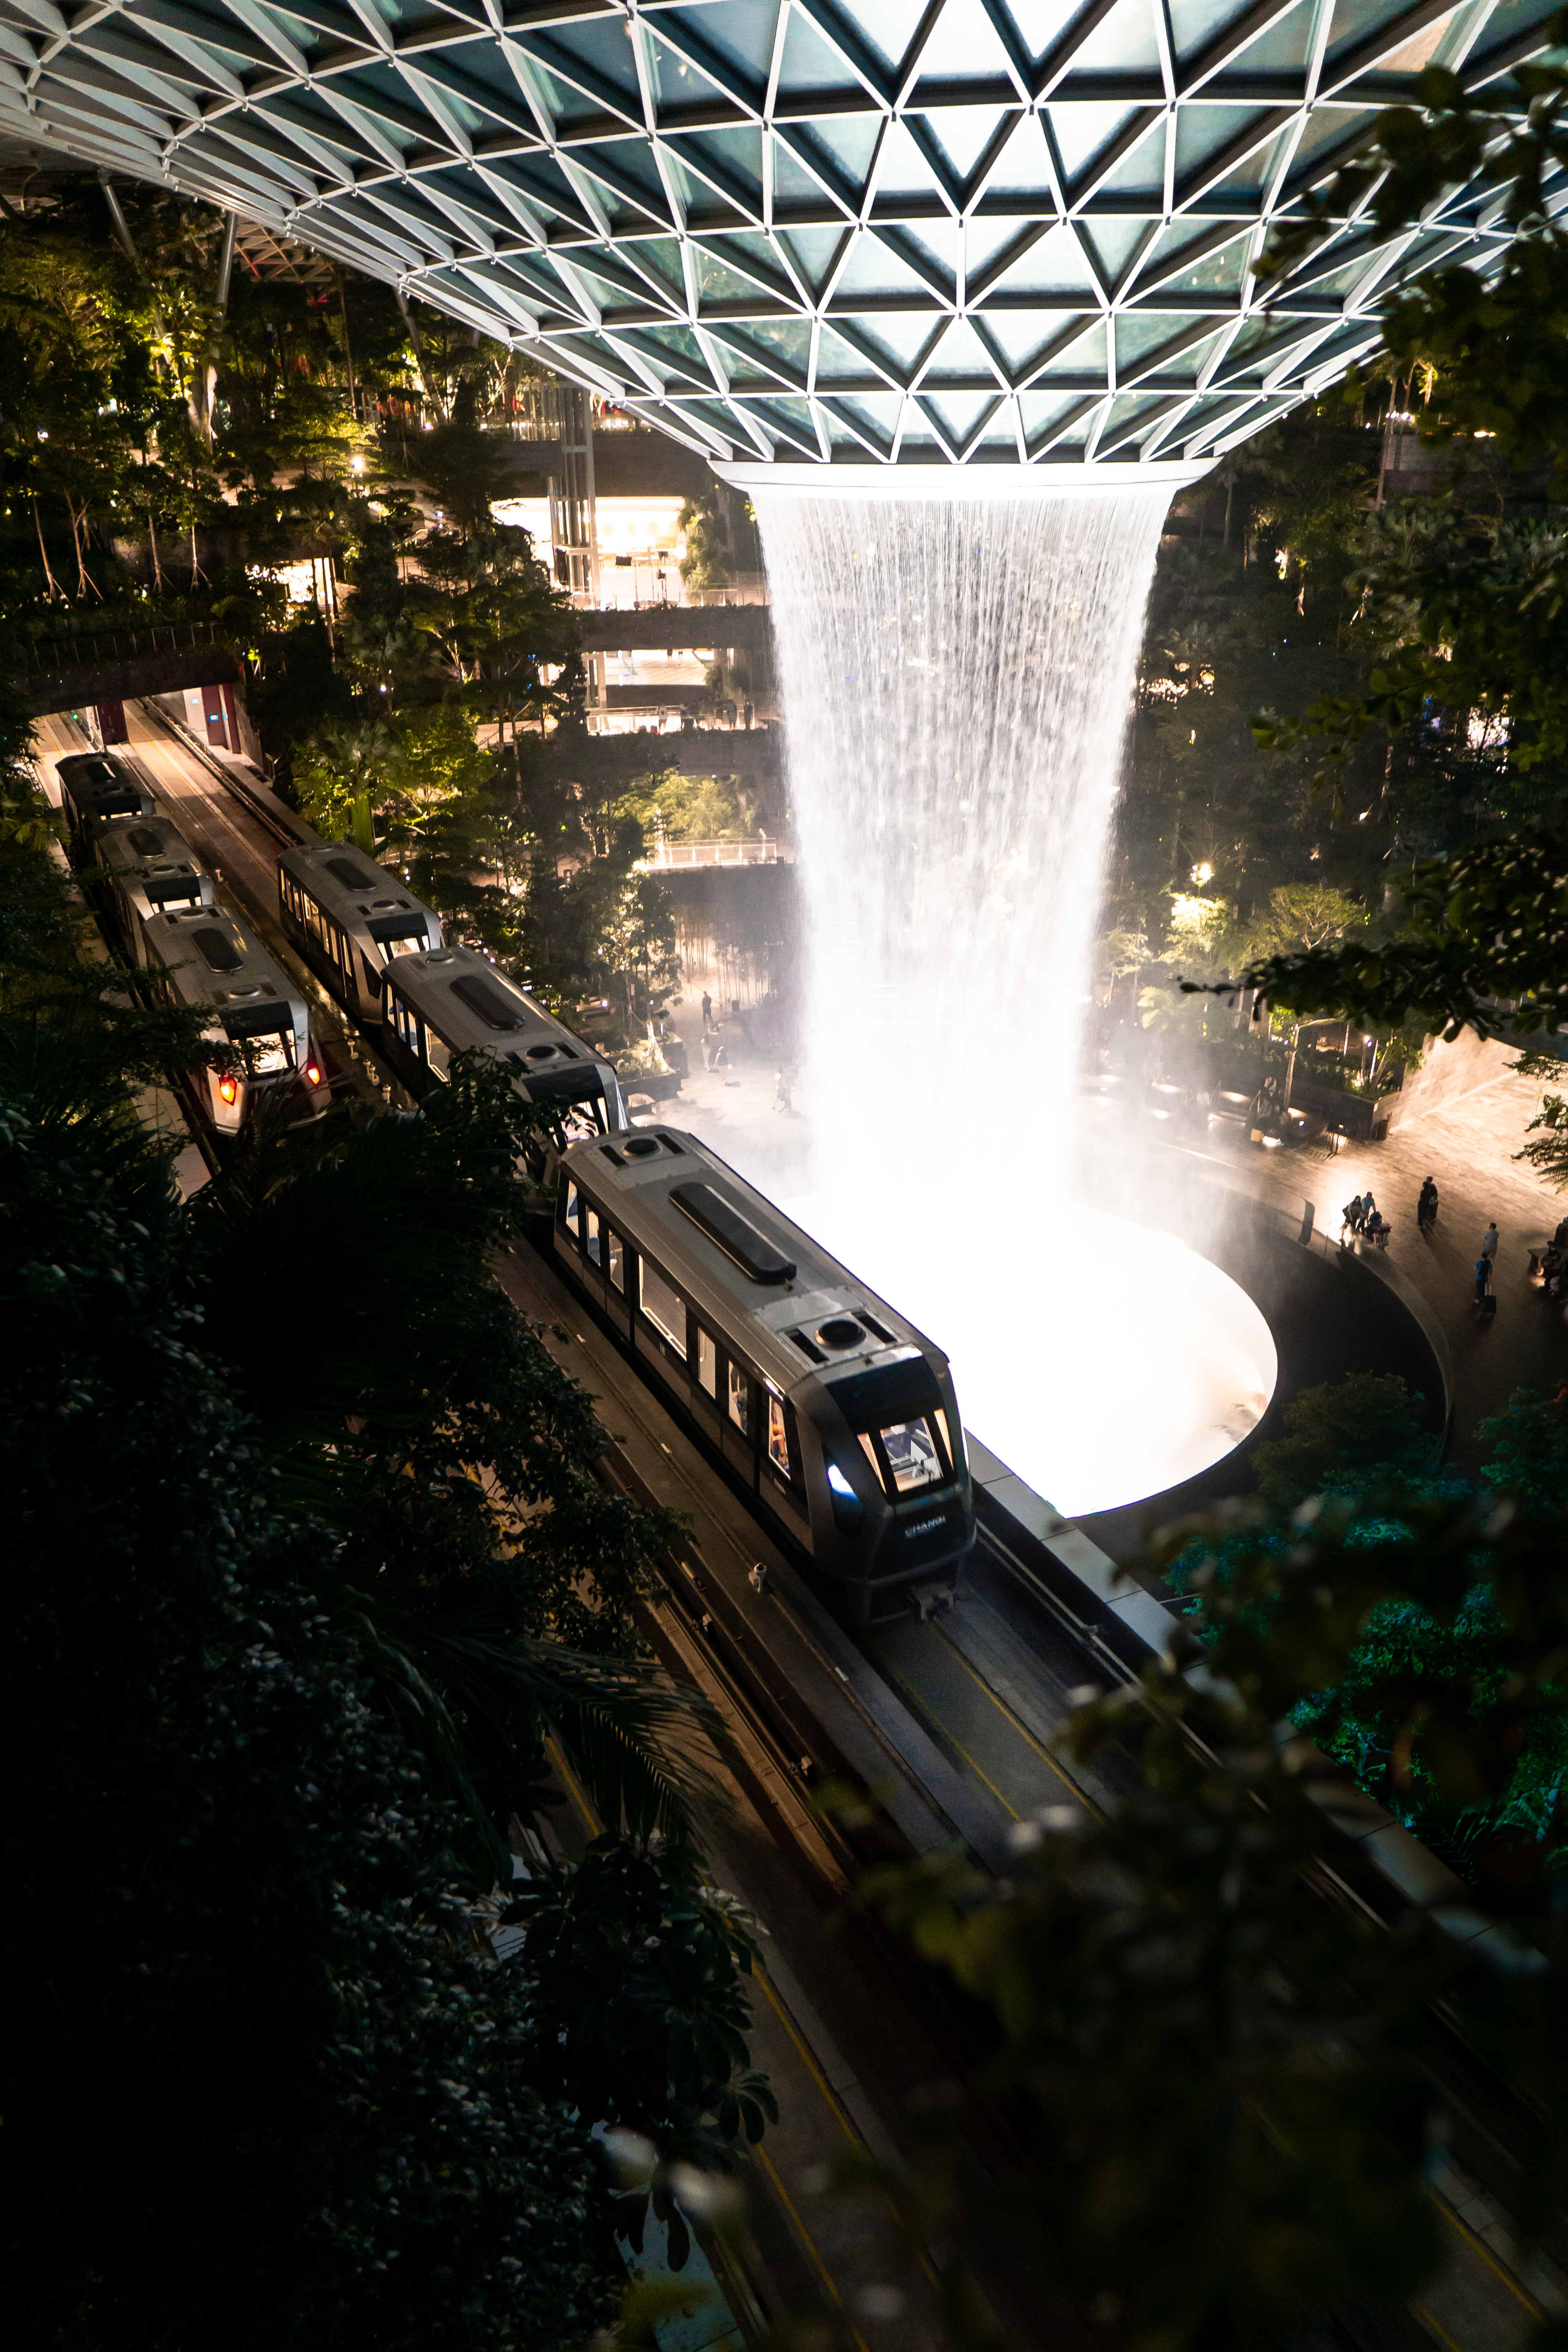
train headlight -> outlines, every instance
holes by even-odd
[[[827,1467],[827,1478],[830,1488],[837,1496],[858,1500],[853,1487],[842,1470],[835,1464],[830,1463]]]
[[[236,1102],[237,1095],[237,1081],[231,1076],[226,1075],[219,1079],[218,1091],[220,1098],[226,1106],[231,1106]]]

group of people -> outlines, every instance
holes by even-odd
[[[721,1024],[715,1018],[711,993],[705,990],[700,998],[702,1030],[700,1049],[704,1069],[711,1071],[727,1070],[731,1067],[721,1033]],[[772,1108],[774,1112],[793,1117],[792,1092],[785,1071],[781,1067],[775,1074],[775,1087]]]
[[[1542,1295],[1555,1302],[1561,1302],[1568,1294],[1568,1217],[1564,1217],[1558,1225],[1539,1261]]]
[[[1347,1235],[1365,1240],[1378,1247],[1386,1249],[1391,1226],[1377,1207],[1373,1193],[1369,1191],[1363,1195],[1357,1194],[1343,1209],[1340,1240],[1342,1247],[1345,1245]]]

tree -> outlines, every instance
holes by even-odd
[[[1514,1390],[1505,1412],[1479,1423],[1475,1434],[1490,1451],[1480,1473],[1481,1484],[1489,1491],[1513,1496],[1540,1510],[1560,1507],[1568,1494],[1568,1391],[1550,1399],[1523,1388]]]
[[[1379,1485],[1407,1485],[1419,1479],[1431,1456],[1434,1442],[1418,1420],[1418,1403],[1397,1375],[1363,1372],[1299,1392],[1285,1411],[1286,1436],[1258,1444],[1253,1455],[1260,1493],[1267,1504],[1286,1511],[1321,1491],[1360,1495]]]

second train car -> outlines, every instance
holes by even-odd
[[[284,851],[279,861],[279,914],[284,933],[354,1018],[378,1024],[384,1018],[383,992],[385,970],[395,959],[442,946],[442,932],[438,916],[416,899],[398,879],[352,844],[302,845]]]
[[[837,1616],[858,1629],[952,1601],[974,1538],[973,1494],[948,1360],[940,1349],[689,1133],[651,1127],[574,1145],[562,1156],[554,1234],[555,1261],[789,1549],[801,1558]]]
[[[619,1132],[628,1126],[626,1106],[615,1068],[481,955],[459,947],[400,956],[385,971],[384,1051],[416,1097],[446,1079],[454,1055],[479,1049],[514,1069],[517,1087],[531,1101],[554,1101],[576,1115],[576,1122],[603,1136]]]

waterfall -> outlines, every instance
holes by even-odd
[[[1109,1216],[1072,1197],[1079,1072],[1107,850],[1142,621],[1171,482],[997,494],[960,477],[847,491],[834,482],[769,484],[750,478],[768,563],[806,945],[803,1094],[811,1126],[813,1192],[786,1204],[803,1224],[947,1349],[969,1427],[1059,1509],[1082,1513],[1161,1492],[1230,1451],[1263,1412],[1278,1370],[1268,1328],[1245,1292],[1169,1234]]]
[[[936,1196],[952,1183],[953,1146],[1005,1126],[1027,1159],[1035,1197],[1059,1194],[1066,1176],[1084,1005],[1141,628],[1170,486],[1006,499],[759,494],[756,502],[769,572],[808,953],[805,1027],[817,1192],[851,1197],[886,1170],[890,1130],[905,1129],[904,1181]],[[915,1127],[947,1137],[942,1152],[912,1150]]]

